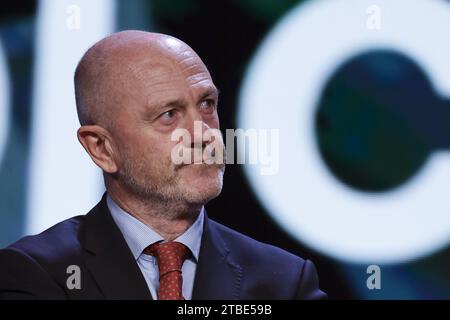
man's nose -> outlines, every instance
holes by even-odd
[[[207,145],[209,141],[205,137],[204,132],[210,128],[209,126],[198,112],[193,112],[186,120],[186,125],[185,129],[187,129],[190,135],[191,139],[191,148],[198,148],[202,147],[203,148]]]

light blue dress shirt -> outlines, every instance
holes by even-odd
[[[126,212],[116,204],[114,200],[108,195],[107,198],[107,205],[115,222],[119,228],[125,239],[146,281],[153,299],[157,300],[157,292],[159,284],[159,273],[156,258],[150,255],[143,254],[143,251],[146,247],[156,242],[165,241],[160,235],[145,224]],[[202,207],[201,211],[194,223],[181,235],[174,240],[185,245],[190,249],[192,256],[186,259],[182,267],[183,284],[182,289],[183,297],[187,300],[191,300],[201,241],[203,230],[204,208]]]

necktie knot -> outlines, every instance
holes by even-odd
[[[144,253],[155,257],[158,263],[159,273],[159,278],[158,299],[163,300],[173,299],[176,300],[183,299],[182,294],[182,266],[190,251],[186,246],[178,242],[170,241],[168,242],[164,242],[152,244],[144,250]]]

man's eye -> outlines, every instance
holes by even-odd
[[[175,112],[174,110],[170,110],[168,111],[167,111],[162,114],[161,115],[160,117],[164,119],[170,119],[174,117],[175,116]]]
[[[214,111],[215,107],[215,101],[210,99],[201,101],[200,108],[208,112],[210,112]]]
[[[176,110],[168,110],[160,115],[159,118],[159,119],[163,124],[168,125],[172,124],[175,120],[176,122]]]

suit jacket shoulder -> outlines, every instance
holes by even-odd
[[[314,264],[309,260],[305,260],[293,254],[272,245],[260,242],[210,219],[209,222],[209,229],[215,230],[222,239],[225,247],[230,251],[230,258],[240,267],[242,274],[242,298],[275,299],[326,299],[327,295],[319,289],[319,285],[317,273]]]
[[[83,216],[78,216],[59,223],[38,235],[24,237],[15,243],[0,251],[0,298],[16,298],[20,299],[37,298],[41,299],[50,298],[58,298],[63,299],[67,297],[61,280],[67,277],[66,271],[69,261],[80,260],[81,252],[77,237],[80,225],[84,218]]]

